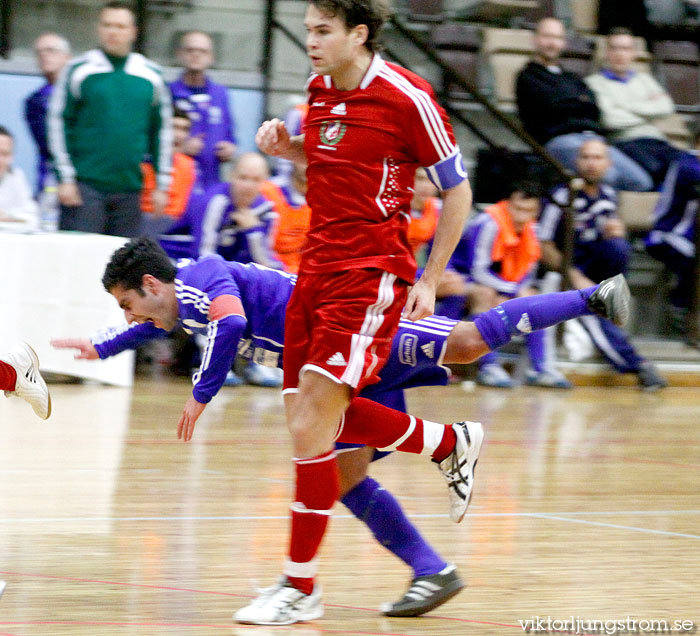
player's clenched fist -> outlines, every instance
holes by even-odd
[[[277,118],[262,123],[255,137],[256,144],[263,153],[274,156],[281,156],[290,150],[291,143],[289,134],[284,123]]]

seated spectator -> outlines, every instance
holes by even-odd
[[[178,80],[170,84],[174,106],[188,113],[192,123],[191,134],[185,144],[185,152],[196,159],[198,171],[198,183],[204,189],[221,182],[221,165],[232,160],[236,149],[236,143],[233,119],[231,115],[227,88],[212,81],[207,72],[214,62],[213,42],[209,35],[201,31],[191,31],[182,35],[177,53],[184,69]]]
[[[48,106],[54,85],[60,73],[69,60],[71,55],[70,44],[67,39],[55,33],[48,32],[41,35],[34,41],[34,50],[39,68],[46,81],[46,83],[27,98],[25,102],[25,117],[31,133],[39,151],[39,156],[37,192],[41,192],[44,188],[46,179],[50,177],[55,187],[55,177],[50,171],[51,157],[48,145],[46,126]]]
[[[193,258],[217,252],[227,259],[242,262],[255,262],[278,269],[283,268],[272,253],[269,234],[275,215],[272,204],[261,195],[260,188],[270,175],[266,160],[259,153],[249,152],[238,157],[231,171],[231,183],[220,183],[202,192],[195,190],[184,214],[160,238],[161,245],[171,258]]]
[[[430,180],[424,168],[418,168],[415,173],[414,184],[414,195],[411,202],[411,218],[408,230],[408,240],[418,260],[424,260],[421,253],[433,239],[442,205],[442,201],[437,195],[437,189]]]
[[[693,277],[695,254],[695,232],[700,196],[700,126],[696,126],[693,136],[694,153],[685,153],[670,167],[662,187],[661,195],[653,215],[653,227],[646,240],[646,248],[649,254],[666,265],[676,275],[676,284],[670,295],[675,317],[682,322],[689,307],[694,285]]]
[[[142,163],[143,185],[141,196],[141,207],[143,214],[143,233],[154,238],[172,226],[174,221],[183,215],[188,204],[196,176],[195,161],[183,152],[183,146],[189,135],[191,125],[187,113],[176,108],[173,112],[172,124],[173,134],[173,165],[168,196],[163,214],[157,216],[154,212],[152,194],[156,187],[156,173],[151,163]]]
[[[226,259],[244,263],[255,263],[277,269],[282,269],[281,263],[275,258],[271,244],[271,231],[275,216],[273,205],[261,194],[261,187],[270,176],[267,162],[261,154],[254,152],[248,152],[239,156],[232,169],[230,186],[220,195],[213,197],[209,205],[221,209],[221,221],[214,245],[209,229],[205,228],[200,254],[206,254],[209,250],[216,251]],[[215,215],[205,215],[213,220]]]
[[[566,44],[564,27],[561,21],[553,18],[544,18],[538,23],[534,36],[535,54],[532,60],[517,74],[516,97],[519,114],[524,129],[536,139],[551,155],[572,172],[576,170],[576,157],[581,144],[592,137],[602,135],[604,131],[599,120],[600,113],[593,94],[584,81],[575,73],[563,70],[558,62]],[[648,173],[638,164],[625,154],[615,149],[611,149],[611,166],[605,176],[605,181],[619,189],[638,191],[652,190],[654,184]]]
[[[285,271],[296,274],[299,268],[301,257],[310,223],[311,209],[306,200],[307,183],[306,176],[306,163],[288,162],[293,165],[290,177],[286,177],[281,174],[263,183],[261,189],[262,195],[272,203],[276,216],[271,232],[273,249],[276,257],[282,264]]]
[[[574,289],[582,289],[626,270],[630,247],[624,237],[626,229],[617,214],[617,196],[615,190],[601,181],[609,165],[608,149],[604,141],[592,140],[582,145],[578,157],[578,173],[584,182],[583,188],[577,191],[573,203],[574,215],[574,254],[569,276]],[[652,364],[639,355],[624,332],[610,321],[593,316],[583,318],[581,322],[589,333],[594,343],[619,373],[636,373],[641,387],[647,390],[655,390],[666,386],[665,380],[659,376]],[[564,240],[563,208],[567,205],[569,194],[568,186],[559,186],[553,190],[543,208],[538,227],[538,233],[542,250],[542,265],[557,272],[561,269]]]
[[[18,166],[13,166],[14,150],[14,139],[10,132],[4,127],[0,126],[0,230],[17,231],[36,230],[39,225],[39,208],[32,196],[31,189],[22,169]]]
[[[636,71],[631,67],[636,56],[635,39],[628,29],[620,27],[612,30],[606,41],[606,67],[598,73],[588,76],[585,81],[593,91],[601,113],[601,122],[608,132],[608,138],[614,145],[644,168],[653,179],[654,187],[660,186],[671,163],[678,158],[680,151],[668,143],[664,134],[656,125],[657,121],[674,113],[675,107],[671,97],[649,73]]]
[[[514,184],[510,197],[487,208],[470,222],[451,259],[447,268],[462,275],[464,296],[452,296],[442,303],[438,313],[456,319],[461,318],[467,307],[470,314],[474,315],[490,309],[509,298],[533,295],[537,293],[532,284],[540,255],[540,248],[533,225],[540,211],[541,196],[539,186],[531,181]],[[551,343],[544,332],[530,332],[525,337],[532,368],[525,377],[528,384],[553,388],[570,388],[572,384],[551,365]],[[499,362],[495,351],[485,355],[479,363],[478,383],[486,386],[509,388],[514,385],[512,379]],[[437,292],[444,293],[444,287]]]

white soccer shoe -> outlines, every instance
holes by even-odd
[[[313,620],[323,616],[324,610],[321,600],[321,591],[320,586],[316,585],[311,595],[307,595],[288,584],[286,577],[282,576],[276,585],[259,590],[259,596],[248,605],[237,611],[233,617],[236,622],[245,624],[268,625],[287,625],[299,622]]]
[[[36,415],[45,420],[51,415],[51,397],[47,386],[39,370],[39,360],[37,354],[29,344],[22,342],[9,352],[0,355],[0,359],[15,368],[17,379],[15,391],[4,391],[7,397],[16,396],[25,400],[31,405]]]
[[[450,517],[455,523],[459,523],[463,518],[471,500],[474,478],[474,471],[483,441],[484,435],[482,424],[475,422],[465,422],[454,423],[452,426],[457,438],[455,448],[442,462],[435,462],[448,483],[450,507]]]

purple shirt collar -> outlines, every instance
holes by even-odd
[[[637,73],[633,70],[628,70],[623,77],[620,76],[608,69],[601,70],[601,74],[608,79],[622,83],[626,83]]]

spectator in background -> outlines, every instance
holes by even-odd
[[[604,134],[603,128],[599,120],[600,112],[593,93],[583,80],[575,73],[563,70],[560,65],[560,56],[566,45],[566,35],[563,23],[555,18],[544,18],[538,22],[534,37],[535,53],[533,59],[517,75],[516,97],[519,114],[523,126],[554,158],[571,171],[576,171],[576,157],[579,149],[585,140]],[[621,151],[612,148],[610,155],[611,165],[604,180],[618,189],[641,191],[652,190],[653,182],[649,174],[637,163]]]
[[[189,114],[192,125],[190,136],[185,145],[185,152],[196,159],[198,168],[198,184],[204,189],[222,181],[220,174],[222,164],[232,160],[236,151],[233,119],[231,115],[226,87],[213,82],[205,73],[212,65],[214,60],[213,43],[209,35],[200,31],[189,31],[182,36],[178,50],[178,57],[185,69],[178,80],[170,84],[174,105]]]
[[[158,66],[140,54],[131,52],[137,33],[134,14],[127,3],[108,2],[101,11],[98,29],[99,47],[71,61],[57,83],[49,106],[49,144],[59,178],[58,195],[61,205],[60,229],[82,231],[129,237],[137,235],[141,227],[140,193],[142,185],[141,161],[149,153],[158,174],[157,187],[152,196],[154,213],[163,214],[170,180],[172,142],[170,94]]]
[[[578,173],[584,182],[583,188],[577,192],[573,204],[574,214],[574,254],[569,276],[574,288],[581,289],[625,271],[630,249],[625,237],[624,225],[617,215],[617,195],[614,189],[601,181],[609,166],[608,146],[602,140],[590,140],[581,146],[577,161]],[[659,376],[652,364],[639,355],[624,332],[610,321],[589,315],[581,321],[597,347],[619,373],[636,373],[640,387],[646,390],[656,390],[666,386],[666,381]],[[563,209],[568,201],[568,186],[559,186],[553,190],[543,208],[538,227],[538,234],[542,249],[542,265],[557,272],[561,269],[564,234]]]
[[[700,196],[700,126],[697,122],[693,134],[693,145],[694,151],[682,154],[678,160],[669,168],[661,190],[661,195],[653,214],[653,227],[646,240],[646,248],[649,254],[666,265],[676,276],[676,284],[670,296],[674,317],[677,321],[683,321],[689,307],[692,293],[694,288],[695,232]]]
[[[540,249],[534,225],[540,212],[541,194],[539,186],[531,182],[521,182],[513,185],[510,197],[490,206],[471,220],[448,265],[448,269],[461,274],[465,283],[463,296],[453,296],[440,306],[440,313],[454,319],[460,319],[468,308],[468,314],[473,315],[487,311],[509,298],[529,296],[537,293],[533,286],[534,278],[540,256]],[[545,337],[545,332],[530,332],[518,325],[519,329],[526,333],[525,339],[532,367],[525,378],[528,384],[552,388],[571,388],[571,383],[553,367],[552,342]],[[499,362],[497,353],[489,352],[480,359],[477,382],[485,386],[511,388],[514,384],[510,376]]]
[[[231,183],[210,199],[207,205],[210,211],[204,215],[210,223],[219,218],[218,232],[212,241],[212,225],[204,229],[200,256],[216,251],[227,260],[245,263],[255,263],[276,269],[282,269],[282,265],[274,256],[271,245],[271,231],[275,216],[273,204],[261,194],[262,185],[270,176],[267,162],[263,156],[256,152],[247,152],[238,157],[231,172]]]
[[[283,269],[287,272],[297,274],[310,223],[311,209],[306,201],[307,183],[305,162],[289,162],[292,166],[291,176],[287,177],[282,174],[264,182],[261,186],[261,193],[273,205],[276,216],[271,232],[272,246],[276,257],[282,264]]]
[[[184,145],[189,136],[191,125],[187,113],[175,108],[172,117],[173,141],[173,165],[171,183],[168,193],[168,199],[162,215],[155,215],[152,197],[157,185],[156,171],[151,163],[142,163],[143,183],[143,188],[141,196],[141,208],[144,213],[143,222],[143,233],[154,238],[159,234],[168,230],[184,213],[190,199],[190,195],[196,178],[195,162],[191,157],[183,152]]]
[[[34,41],[34,50],[39,68],[46,81],[44,85],[28,97],[25,102],[25,117],[39,152],[37,192],[41,193],[50,174],[51,157],[48,145],[46,123],[49,100],[58,77],[70,58],[71,52],[70,44],[66,38],[55,33],[49,32],[41,35]]]
[[[39,210],[38,205],[32,196],[32,192],[26,177],[20,167],[12,165],[14,156],[14,140],[9,130],[0,125],[0,230],[16,231],[37,229],[39,222]]]
[[[438,191],[429,178],[424,168],[418,168],[415,173],[414,184],[414,193],[411,203],[411,217],[408,230],[408,240],[418,260],[419,252],[428,245],[434,236],[441,208],[441,199],[437,196]]]
[[[607,38],[606,58],[607,66],[601,71],[586,78],[586,82],[594,93],[601,112],[601,122],[608,132],[608,139],[619,149],[644,168],[652,178],[655,187],[660,186],[671,163],[678,158],[680,151],[668,143],[664,133],[657,127],[657,121],[673,114],[675,107],[671,97],[649,73],[636,71],[632,68],[637,52],[635,41],[631,32],[625,28],[614,28]]]

